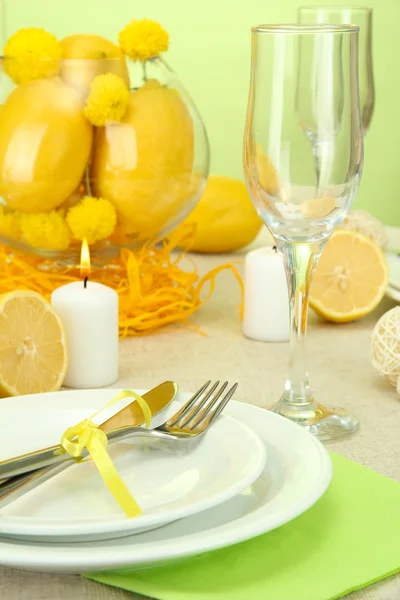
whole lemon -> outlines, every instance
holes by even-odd
[[[92,140],[92,127],[83,115],[82,104],[78,95],[73,89],[56,79],[42,79],[20,85],[11,93],[0,112],[0,194],[10,207],[16,210],[33,213],[47,211],[57,207],[77,188],[81,180],[90,155]]]
[[[97,196],[109,199],[115,206],[123,233],[134,239],[146,239],[156,235],[180,214],[193,194],[194,181],[192,175],[194,144],[192,117],[176,90],[164,87],[154,80],[149,80],[139,90],[130,92],[130,101],[127,112],[121,123],[114,123],[96,130],[93,160],[91,174],[93,187]]]
[[[78,34],[68,36],[61,41],[64,59],[61,63],[61,68],[60,75],[61,79],[79,91],[82,96],[86,98],[88,94],[92,80],[98,75],[108,73],[113,73],[121,77],[128,87],[130,86],[128,71],[125,56],[120,48],[116,45],[102,36],[91,34]]]
[[[193,225],[195,230],[194,239],[190,241],[190,251],[205,253],[220,253],[234,251],[252,242],[261,228],[262,222],[254,208],[245,185],[242,181],[223,176],[214,175],[209,177],[205,190],[198,204],[187,218],[180,226]]]

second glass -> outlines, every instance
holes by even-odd
[[[298,19],[299,23],[327,24],[351,24],[359,27],[359,85],[361,117],[364,136],[369,128],[373,114],[375,99],[375,93],[373,71],[372,46],[372,32],[373,10],[367,7],[337,6],[323,6],[319,7],[311,6],[304,6],[299,8],[298,13]]]
[[[312,394],[306,366],[305,341],[310,288],[315,268],[324,246],[332,232],[342,222],[354,199],[360,182],[363,152],[363,139],[361,126],[357,67],[358,51],[358,27],[351,26],[281,25],[262,25],[252,29],[252,55],[250,87],[244,145],[244,168],[246,181],[256,209],[272,234],[283,257],[289,288],[291,330],[289,373],[282,397],[272,410],[295,421],[323,440],[338,438],[354,431],[358,426],[357,417],[338,407],[328,408],[319,404]]]

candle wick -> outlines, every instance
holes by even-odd
[[[84,286],[85,290],[87,287],[88,279],[87,275],[84,280]]]

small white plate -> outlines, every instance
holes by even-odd
[[[166,563],[237,543],[277,528],[309,509],[324,493],[331,479],[332,467],[328,453],[319,441],[297,425],[271,412],[238,402],[231,402],[226,409],[227,413],[251,428],[263,440],[269,458],[261,475],[252,486],[230,500],[217,507],[150,532],[108,541],[64,544],[46,543],[29,543],[13,539],[0,538],[0,565],[33,571],[76,573],[122,568],[143,568]],[[180,404],[188,399],[189,394],[179,394]],[[173,413],[179,405],[175,401],[169,409]]]
[[[127,518],[107,489],[92,461],[74,465],[7,506],[0,511],[0,534],[35,541],[86,541],[90,539],[104,539],[137,534],[213,507],[235,496],[255,481],[265,466],[266,450],[260,439],[247,427],[231,417],[223,416],[198,440],[173,442],[173,447],[166,442],[153,447],[136,439],[109,445],[109,453],[119,473],[143,510],[143,514],[133,519]],[[0,457],[6,458],[11,448],[14,455],[24,453],[27,439],[31,447],[41,447],[56,442],[67,427],[74,425],[110,400],[119,390],[104,389],[88,391],[69,391],[3,400],[0,404]]]

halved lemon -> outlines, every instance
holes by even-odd
[[[330,321],[337,322],[349,322],[360,318],[371,312],[380,302],[385,292],[388,283],[389,273],[386,257],[380,247],[374,242],[358,232],[346,230],[338,230],[332,235],[323,252],[316,270],[315,276],[311,291],[310,302],[311,307],[320,315]]]
[[[36,292],[24,290],[17,290],[0,296],[0,397],[55,391],[61,387],[66,373],[68,362],[66,342],[63,326],[59,317],[50,304]]]

